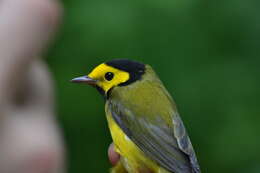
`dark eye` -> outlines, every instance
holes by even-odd
[[[105,78],[107,81],[111,81],[113,79],[114,75],[112,72],[108,72],[105,74]]]

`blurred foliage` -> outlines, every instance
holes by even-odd
[[[102,62],[115,58],[126,58],[138,60],[152,65],[157,72],[168,89],[173,95],[178,105],[179,110],[193,143],[203,172],[218,173],[228,173],[232,172],[241,173],[255,173],[260,172],[260,142],[259,133],[260,111],[259,106],[260,90],[259,69],[260,22],[260,1],[256,0],[218,0],[127,0],[123,1],[115,0],[64,0],[65,11],[64,22],[57,40],[48,54],[48,62],[55,78],[57,95],[57,110],[61,126],[64,131],[64,136],[68,150],[68,168],[70,173],[95,172],[108,172],[109,165],[107,157],[107,148],[111,141],[104,113],[104,101],[94,89],[87,86],[71,84],[69,80],[74,77],[88,73],[93,67]]]

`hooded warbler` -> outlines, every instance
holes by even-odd
[[[179,115],[175,104],[172,98],[154,71],[151,66],[130,60],[124,59],[116,59],[99,65],[95,68],[86,76],[75,78],[71,82],[80,83],[86,83],[96,88],[105,98],[105,110],[108,124],[115,147],[115,149],[121,156],[120,161],[111,169],[111,173],[200,173],[200,168],[195,153],[184,125]]]

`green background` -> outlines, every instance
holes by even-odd
[[[65,10],[64,23],[57,37],[48,54],[47,60],[56,82],[57,104],[57,112],[60,125],[63,131],[67,149],[69,173],[95,172],[100,173],[106,172],[110,166],[107,157],[107,148],[111,141],[104,113],[104,102],[101,96],[93,88],[83,85],[77,85],[69,83],[70,79],[87,73],[100,63],[116,58],[126,58],[138,60],[153,66],[176,101],[181,115],[196,151],[202,171],[206,173],[260,173],[260,111],[259,107],[260,85],[259,75],[260,53],[259,49],[260,41],[260,0],[254,0],[155,0],[63,0]]]

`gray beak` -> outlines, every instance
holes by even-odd
[[[91,85],[96,85],[97,82],[98,81],[87,76],[81,76],[83,77],[78,77],[71,80],[71,82],[76,83],[85,83]]]

